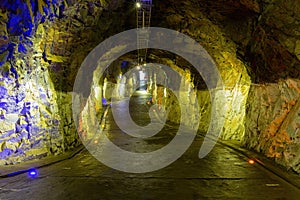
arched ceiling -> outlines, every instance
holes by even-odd
[[[299,37],[300,1],[283,1],[277,0],[273,1],[267,0],[225,0],[207,1],[203,0],[195,1],[175,1],[168,3],[158,3],[154,10],[154,24],[156,21],[158,26],[169,27],[185,32],[187,31],[183,29],[201,29],[201,24],[197,23],[199,20],[199,12],[208,18],[211,22],[219,27],[225,38],[234,42],[237,46],[237,56],[246,63],[247,68],[253,82],[275,82],[279,79],[292,78],[299,78],[300,74]]]
[[[246,0],[223,0],[209,1],[205,0],[173,1],[169,0],[161,1],[154,0],[153,4],[151,25],[177,30],[190,36],[199,42],[211,55],[219,66],[225,71],[234,68],[239,74],[245,67],[253,82],[259,83],[264,82],[274,82],[288,77],[299,78],[300,66],[299,60],[300,56],[300,28],[299,24],[300,16],[299,0],[294,1]],[[0,4],[2,9],[1,20],[1,33],[7,37],[2,37],[1,44],[2,54],[8,54],[12,51],[21,53],[24,46],[24,53],[32,44],[32,40],[40,40],[40,49],[43,53],[44,61],[49,63],[50,67],[57,73],[60,69],[64,69],[64,76],[69,76],[71,81],[75,75],[68,75],[75,71],[89,51],[106,38],[115,34],[136,27],[134,1],[113,0],[109,1],[100,0],[76,1],[54,1],[32,0],[30,1],[18,1],[14,5],[8,1],[4,1]],[[70,80],[70,89],[73,84]],[[39,30],[38,24],[42,24]],[[33,45],[38,42],[33,41]]]

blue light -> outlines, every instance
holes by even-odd
[[[102,98],[102,103],[103,105],[107,105],[108,103],[106,99],[104,98]]]
[[[38,174],[36,169],[30,169],[28,172],[28,176],[32,178],[36,177]]]

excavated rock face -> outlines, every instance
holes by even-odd
[[[213,49],[218,48],[220,53],[230,49],[229,44],[233,41],[235,46],[236,56],[244,63],[252,82],[246,108],[246,115],[245,132],[243,142],[247,147],[252,148],[272,158],[279,163],[298,172],[300,159],[297,155],[300,148],[298,139],[299,135],[299,82],[300,75],[299,56],[299,1],[236,1],[227,1],[218,0],[214,1],[194,1],[174,2],[170,4],[160,5],[153,20],[157,22],[158,26],[170,27],[190,35],[203,45],[216,61],[222,75],[227,76],[224,81],[235,80],[233,70],[228,69],[225,74],[221,63],[229,61],[228,57],[218,62],[222,56]],[[225,129],[235,130],[229,127],[238,118],[226,116],[230,123]],[[223,47],[219,45],[222,37],[229,43]],[[234,64],[229,69],[243,69]],[[230,108],[232,115],[237,109]],[[201,15],[210,21],[201,20]],[[242,80],[238,85],[247,85]],[[239,98],[232,105],[238,105]],[[231,134],[224,134],[226,139]],[[233,138],[239,135],[235,133]],[[218,26],[218,30],[213,28]],[[205,33],[210,33],[204,37]],[[239,97],[243,95],[239,93]]]
[[[199,23],[199,15],[203,15],[208,18],[211,22],[219,27],[227,40],[234,41],[237,46],[237,56],[247,63],[247,68],[253,82],[257,83],[270,82],[276,82],[280,79],[291,78],[299,78],[300,74],[299,51],[299,7],[299,1],[271,1],[265,0],[261,1],[253,0],[226,1],[220,0],[214,1],[195,1],[173,2],[169,4],[159,4],[155,7],[153,23],[158,23],[154,25],[176,28],[174,29],[185,32],[184,29],[195,30],[200,30],[208,23]],[[201,36],[201,34],[197,34],[196,38]]]
[[[276,159],[280,163],[297,171],[300,160],[297,153],[300,146],[298,141],[299,127],[299,114],[300,44],[299,40],[300,0],[293,1],[267,0],[218,0],[162,1],[154,0],[151,25],[173,29],[186,34],[201,44],[213,58],[220,72],[225,86],[228,111],[225,115],[225,127],[222,135],[222,139],[231,139],[242,140],[245,145]],[[134,3],[120,0],[85,0],[75,1],[51,0],[47,1],[41,0],[22,1],[18,0],[13,4],[8,0],[0,1],[0,65],[1,69],[0,82],[0,126],[0,164],[14,163],[31,158],[60,153],[69,148],[76,146],[79,142],[72,117],[71,104],[71,94],[77,71],[87,54],[96,46],[108,37],[136,26]],[[182,69],[184,74],[190,77],[196,87],[201,112],[194,117],[201,116],[200,130],[206,131],[210,118],[210,99],[199,74],[189,64],[172,54],[158,51],[150,51],[148,60],[166,64],[175,69]],[[130,62],[137,60],[135,53],[121,58]],[[102,85],[94,85],[98,92],[102,90]],[[99,102],[102,96],[92,93]],[[97,105],[97,112],[101,114],[101,105]],[[174,122],[178,121],[175,111]],[[174,101],[170,97],[169,102]]]
[[[0,148],[0,164],[16,163],[24,160],[36,158],[52,154],[58,154],[79,144],[78,135],[75,129],[71,107],[73,81],[78,69],[86,54],[100,41],[114,32],[117,28],[110,29],[112,21],[117,18],[111,17],[111,9],[105,1],[44,1],[16,1],[13,5],[12,1],[1,1],[0,30],[0,60],[1,69],[0,110],[1,117]],[[103,22],[99,21],[101,17],[106,18]],[[114,4],[116,8],[120,5]],[[102,34],[98,34],[99,29]]]
[[[299,48],[299,35],[300,31],[299,24],[300,17],[299,10],[300,10],[299,1],[276,1],[266,5],[262,10],[254,28],[252,37],[248,44],[246,53],[247,59],[251,64],[253,73],[257,74],[255,80],[257,82],[276,82],[281,79],[294,78],[300,78]]]
[[[253,85],[250,90],[247,107],[246,124],[246,135],[244,139],[244,142],[246,146],[255,150],[263,153],[269,157],[274,158],[277,162],[294,170],[299,172],[299,154],[300,150],[299,143],[300,117],[300,80],[290,79],[276,83],[271,83],[263,85]]]

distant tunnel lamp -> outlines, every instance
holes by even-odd
[[[249,164],[253,165],[255,162],[254,160],[250,159],[248,161]]]
[[[141,8],[141,3],[139,2],[136,3],[136,8]]]

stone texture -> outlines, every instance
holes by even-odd
[[[74,75],[67,76],[68,71],[62,68],[62,64],[67,65],[72,62],[68,56],[70,49],[75,48],[76,43],[72,47],[68,42],[73,40],[74,34],[80,31],[76,24],[72,27],[68,26],[68,19],[64,20],[61,18],[65,14],[69,14],[71,19],[75,16],[71,13],[77,14],[79,20],[82,19],[86,25],[95,23],[95,20],[88,20],[91,16],[96,17],[100,14],[103,8],[100,3],[92,2],[86,2],[86,5],[91,5],[94,9],[85,6],[80,13],[75,11],[84,4],[61,1],[57,1],[47,4],[43,1],[36,1],[32,4],[19,1],[14,5],[5,1],[0,3],[2,12],[0,18],[1,27],[0,50],[1,55],[0,58],[1,73],[0,78],[0,124],[1,128],[0,137],[1,150],[0,152],[1,164],[12,164],[31,159],[38,158],[52,154],[59,154],[78,145],[79,143],[78,137],[72,117],[71,102],[72,93],[65,90],[66,81],[70,80]],[[75,64],[78,69],[84,57]],[[84,14],[86,10],[89,10],[89,17]],[[32,10],[36,5],[38,9],[36,12]],[[57,72],[58,76],[54,76]]]
[[[205,46],[207,50],[216,46],[212,44],[224,36],[228,42],[233,41],[237,45],[236,50],[236,54],[239,58],[247,63],[246,68],[253,82],[259,83],[264,82],[276,82],[281,79],[290,78],[299,78],[300,64],[298,56],[298,51],[297,42],[299,39],[299,7],[300,3],[299,0],[293,1],[283,1],[279,0],[271,1],[267,0],[259,1],[255,0],[247,1],[241,0],[231,1],[217,0],[213,1],[187,1],[178,3],[166,4],[159,4],[158,8],[154,9],[154,14],[152,22],[156,25],[175,29],[190,34],[194,38],[198,38],[201,44],[205,45],[202,39],[202,35],[206,35],[202,29],[210,29],[209,36],[212,38],[211,43]],[[222,37],[211,37],[216,33],[222,33]],[[221,29],[221,31],[215,31],[215,26]],[[209,21],[202,20],[204,15]],[[197,32],[197,34],[192,34],[192,32]]]
[[[175,4],[166,6],[165,4],[160,4],[158,9],[153,12],[162,13],[162,15],[154,16],[156,23],[160,26],[171,28],[177,30],[190,36],[200,43],[210,55],[215,62],[220,72],[226,92],[227,105],[228,111],[225,118],[225,126],[221,137],[224,139],[231,139],[242,140],[244,133],[245,105],[247,98],[250,82],[250,78],[247,72],[247,67],[239,57],[237,57],[237,51],[239,50],[239,46],[232,41],[232,39],[228,39],[226,29],[221,25],[217,25],[214,20],[209,20],[203,13],[200,5],[205,6],[203,2],[196,3],[188,2],[182,2],[180,7]],[[209,93],[202,88],[197,92],[200,105],[200,130],[205,132],[207,130],[210,120],[211,115],[210,112],[211,106]],[[247,5],[247,1],[240,2],[232,7],[233,2],[231,1],[226,3],[222,1],[218,1],[209,7],[206,5],[208,9],[217,9],[219,4],[227,4],[229,11],[232,12],[239,9],[240,4]],[[252,4],[246,9],[257,11],[259,5],[252,1]],[[223,104],[216,97],[217,105]],[[175,63],[181,68],[184,66],[179,63]],[[176,68],[169,61],[168,65]],[[200,79],[195,74],[195,79]],[[159,19],[163,22],[158,23]]]
[[[261,82],[265,81],[270,82],[276,82],[281,79],[285,79],[289,77],[294,78],[299,78],[300,64],[298,56],[297,41],[299,38],[299,15],[299,1],[277,1],[267,4],[261,13],[254,28],[252,37],[248,44],[247,55],[251,63],[253,72],[255,77],[253,80],[257,82]]]
[[[221,102],[218,91],[214,90],[210,91],[215,94],[215,98],[212,99],[208,90],[198,90],[195,88],[189,88],[189,84],[193,86],[191,79],[191,72],[187,70],[179,70],[181,77],[185,77],[189,83],[185,83],[182,78],[180,89],[179,91],[171,91],[167,90],[168,92],[167,96],[163,97],[162,103],[158,103],[166,107],[167,109],[170,121],[178,124],[183,123],[180,118],[180,115],[184,120],[184,125],[194,128],[195,124],[189,123],[196,119],[199,121],[199,129],[202,133],[206,133],[213,119],[224,118],[224,128],[222,129],[221,138],[225,140],[231,139],[238,140],[243,140],[245,129],[244,125],[245,115],[245,106],[247,99],[249,87],[247,86],[242,86],[237,84],[235,88],[227,88],[225,91],[225,102]],[[153,98],[151,102],[157,103],[160,96],[157,90],[153,89],[151,93]],[[215,101],[216,109],[212,114],[211,110],[211,104],[212,100]],[[220,108],[217,106],[225,107],[226,113],[220,113]],[[217,123],[221,120],[215,120],[212,126],[214,127],[221,125]],[[172,92],[176,92],[181,98],[180,102]],[[182,111],[184,116],[181,116],[181,111],[184,107],[188,110]],[[195,103],[198,103],[198,112],[195,106]],[[177,67],[172,65],[173,69]],[[192,120],[185,120],[190,118]]]
[[[211,117],[224,117],[225,125],[221,138],[243,140],[245,145],[276,159],[278,163],[299,172],[298,144],[299,124],[299,78],[300,74],[299,1],[241,0],[233,1],[217,0],[212,2],[204,1],[154,1],[156,5],[153,10],[152,25],[174,29],[191,36],[205,48],[214,60],[223,79],[227,101],[225,105],[216,99],[217,105],[228,107],[228,112],[223,116],[211,112],[210,96],[200,80],[200,76],[185,62],[173,55],[164,52],[163,56],[152,54],[148,58],[167,64],[180,72],[183,76],[187,76],[194,87],[190,90],[183,87],[182,95],[187,105],[194,105],[196,94],[200,105],[200,113],[193,113],[192,118],[200,118],[200,131],[206,131]],[[39,1],[26,1],[16,0],[14,4],[7,0],[2,0],[0,4],[0,65],[1,69],[0,82],[0,164],[14,163],[51,154],[58,154],[79,144],[71,112],[71,99],[74,79],[81,64],[87,54],[104,39],[121,31],[135,27],[135,10],[122,0]],[[100,117],[103,111],[101,105],[103,86],[95,83],[86,104],[82,106],[87,117],[77,119],[79,124],[92,117]],[[178,118],[179,108],[172,94],[161,101],[162,88],[156,87],[153,91],[155,101],[171,105],[170,119],[179,124]],[[264,84],[252,85],[248,100],[248,91],[251,82]],[[125,57],[130,62],[136,59],[135,55]],[[79,134],[85,134],[83,129],[79,126]],[[246,129],[244,123],[246,113]]]
[[[299,141],[300,103],[300,80],[289,79],[287,80],[283,80],[275,84],[253,85],[250,90],[247,106],[246,127],[246,132],[244,142],[246,146],[264,154],[286,167],[294,170],[300,172],[299,164],[300,162],[299,153],[300,145]]]
[[[3,78],[2,82],[8,89],[6,93],[4,90],[1,100],[1,128],[0,142],[3,143],[2,147],[1,158],[6,160],[6,164],[14,163],[51,154],[58,154],[77,145],[78,141],[73,121],[71,118],[71,108],[70,94],[61,93],[57,93],[49,75],[48,71],[44,71],[39,68],[35,68],[29,75],[21,69],[16,72],[20,78]],[[25,63],[17,60],[16,64]],[[15,89],[11,89],[9,85],[13,85]]]

